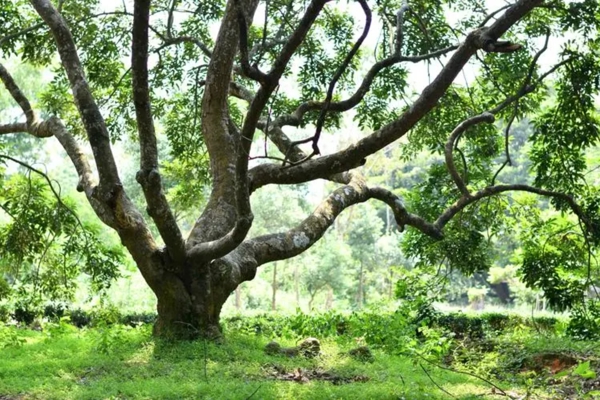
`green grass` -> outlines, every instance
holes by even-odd
[[[55,328],[41,332],[3,327],[5,334],[9,329],[25,342],[0,340],[0,398],[39,399],[300,399],[445,399],[450,397],[435,386],[419,365],[415,365],[411,359],[374,350],[375,362],[363,363],[344,355],[353,345],[352,341],[327,339],[322,342],[322,356],[312,360],[265,355],[263,349],[269,338],[229,332],[224,343],[217,344],[200,341],[171,344],[153,341],[149,326],[133,329],[119,328],[77,330],[71,327]],[[476,378],[443,370],[424,363],[434,381],[448,392],[460,399],[493,398],[490,387]],[[304,383],[277,380],[270,374],[276,368],[291,372],[298,369],[326,371],[337,376],[348,378],[359,376],[367,377],[368,381],[335,385],[329,382],[314,380]],[[294,346],[293,341],[281,345]]]

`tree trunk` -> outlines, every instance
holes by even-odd
[[[276,311],[277,307],[276,303],[277,283],[277,263],[273,263],[273,267],[272,286],[272,302],[271,307],[272,311]]]
[[[357,306],[360,310],[362,308],[364,300],[363,293],[364,295],[364,279],[363,268],[363,264],[361,261],[359,272],[359,283],[357,297]]]
[[[299,273],[297,263],[294,267],[294,289],[296,305],[297,308],[300,308],[300,300],[299,279]]]
[[[311,312],[312,310],[313,303],[316,295],[316,291],[315,293],[309,293],[310,295],[308,306],[308,311]]]
[[[394,296],[394,272],[392,268],[390,268],[389,271],[389,299],[392,300],[393,300]]]
[[[241,286],[238,286],[235,290],[235,306],[237,311],[240,312],[241,312]]]
[[[325,306],[325,310],[327,311],[331,310],[331,309],[333,305],[334,293],[333,295],[333,290],[329,285],[328,289]]]
[[[187,266],[182,273],[165,272],[159,285],[153,285],[152,289],[155,293],[158,301],[157,305],[158,317],[153,330],[154,335],[166,339],[194,339],[200,337],[214,339],[220,337],[222,332],[219,323],[220,313],[223,305],[231,293],[235,290],[236,286],[217,273],[219,270],[206,266],[202,268]]]

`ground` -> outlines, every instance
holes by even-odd
[[[458,342],[442,362],[444,368],[408,356],[376,348],[372,349],[373,360],[355,359],[347,354],[356,345],[356,341],[332,337],[321,339],[321,355],[313,359],[266,354],[264,348],[271,339],[265,336],[229,331],[223,343],[190,342],[166,343],[152,339],[150,325],[133,328],[121,326],[87,328],[80,330],[66,324],[49,325],[41,332],[27,329],[3,328],[0,332],[0,347],[4,346],[0,360],[0,399],[250,399],[445,399],[453,397],[463,399],[499,398],[500,390],[515,398],[520,398],[528,393],[534,398],[552,399],[579,398],[586,392],[592,398],[596,383],[595,372],[597,343],[573,341],[557,337],[542,337],[536,332],[509,334],[490,341]],[[573,369],[585,361],[590,361],[592,366],[588,378],[574,377]],[[489,379],[497,388],[477,377],[442,368],[464,369],[468,368],[477,375]],[[295,346],[296,341],[280,339],[282,346]]]

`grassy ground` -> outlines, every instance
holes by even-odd
[[[374,351],[375,362],[360,362],[343,354],[350,348],[331,341],[322,342],[322,356],[312,360],[265,355],[263,349],[268,339],[231,333],[223,344],[197,342],[173,344],[157,343],[151,339],[148,327],[135,329],[113,328],[104,331],[98,329],[78,331],[66,328],[61,332],[38,332],[27,330],[19,330],[13,344],[0,350],[0,398],[47,399],[330,399],[440,399],[449,397],[434,385],[423,370],[406,358]],[[461,398],[482,398],[477,396],[491,392],[488,386],[474,378],[426,366],[430,374],[443,389]],[[309,378],[308,382],[284,381],[276,378],[277,371],[292,374],[299,368],[306,374],[311,371],[325,372],[341,381],[336,384]],[[290,346],[295,343],[281,343]]]
[[[263,349],[269,338],[230,332],[222,345],[200,341],[171,344],[154,341],[150,334],[150,327],[130,328],[120,326],[79,330],[67,324],[48,326],[43,332],[12,328],[0,328],[0,399],[305,399],[445,399],[454,397],[464,399],[498,398],[499,391],[480,379],[440,368],[426,362],[374,350],[374,362],[362,362],[349,357],[346,352],[356,344],[352,340],[322,339],[321,356],[314,359],[294,358],[265,354]],[[549,369],[556,368],[570,372],[574,367],[568,360],[557,366],[555,358],[535,359],[536,355],[557,353],[585,355],[588,359],[595,357],[593,344],[572,342],[561,338],[543,337],[525,332],[518,335],[506,336],[493,342],[459,343],[446,357],[452,368],[466,368],[491,380],[515,398],[530,392],[533,398],[577,398],[585,392],[585,381],[577,380],[579,387],[561,391],[568,376],[562,377],[559,386],[549,380]],[[294,346],[295,342],[281,342],[285,346]],[[285,376],[292,381],[280,380]],[[588,384],[587,392],[593,394]]]

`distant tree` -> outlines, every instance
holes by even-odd
[[[593,100],[598,91],[598,6],[596,1],[517,0],[489,11],[480,0],[377,0],[358,0],[350,5],[335,1],[247,0],[212,1],[135,0],[133,11],[120,1],[114,9],[101,9],[99,1],[0,1],[0,49],[5,56],[17,55],[24,63],[49,66],[55,75],[45,94],[32,104],[6,67],[0,67],[0,78],[24,114],[22,120],[0,126],[0,133],[23,132],[40,138],[57,137],[80,177],[78,185],[102,222],[115,230],[158,299],[158,317],[153,333],[181,338],[218,335],[221,306],[240,283],[254,278],[259,265],[296,256],[316,243],[344,209],[368,200],[380,200],[390,207],[400,230],[411,227],[403,248],[421,261],[435,264],[445,258],[451,267],[469,272],[489,266],[482,230],[499,224],[497,211],[506,205],[495,197],[515,190],[550,197],[553,208],[576,215],[578,235],[567,236],[568,244],[578,246],[573,253],[557,237],[552,255],[528,242],[523,264],[529,285],[554,286],[560,301],[573,301],[577,293],[560,283],[560,268],[584,268],[580,250],[589,249],[598,242],[598,198],[595,187],[584,184],[585,149],[597,143],[600,132]],[[248,238],[253,220],[249,196],[264,186],[296,184],[324,178],[340,184],[310,215],[291,230]],[[406,202],[387,189],[368,184],[357,168],[368,162],[369,157],[406,136],[409,158],[425,150],[443,155],[443,162],[430,167],[426,179],[411,190]],[[156,131],[163,130],[184,185],[211,185],[206,204],[186,239],[162,188]],[[532,184],[503,184],[496,172],[511,165],[510,151],[505,151],[514,121],[527,115],[533,122],[531,162],[536,175]],[[146,199],[146,210],[165,245],[156,240],[145,218],[130,199],[119,174],[119,160],[114,156],[111,144],[125,134],[139,137],[140,167],[137,178]],[[328,132],[346,133],[340,122],[349,114],[366,133],[362,139],[339,151],[321,155]],[[432,72],[430,83],[416,93],[411,93],[411,63]],[[558,45],[556,39],[565,42],[554,63],[540,66],[543,52]],[[362,46],[371,27],[378,27],[381,39],[370,52]],[[291,126],[312,129],[308,137],[293,141]],[[477,77],[460,86],[466,66]],[[545,89],[548,78],[554,78],[554,95]],[[92,164],[85,149],[91,147]],[[533,234],[548,234],[539,228]],[[297,94],[286,90],[297,86]]]
[[[365,303],[365,295],[366,279],[367,272],[372,271],[376,266],[377,259],[376,254],[376,243],[382,233],[383,225],[383,221],[378,217],[374,208],[367,205],[362,205],[357,207],[346,231],[347,241],[352,250],[352,257],[358,262],[356,280],[357,284],[355,302],[358,308],[362,308]]]
[[[340,293],[345,289],[348,283],[349,271],[353,266],[352,250],[347,244],[336,239],[334,235],[329,234],[324,237],[317,247],[305,260],[306,264],[304,273],[302,275],[303,284],[309,295],[308,309],[313,310],[315,298],[321,293],[327,290]]]

